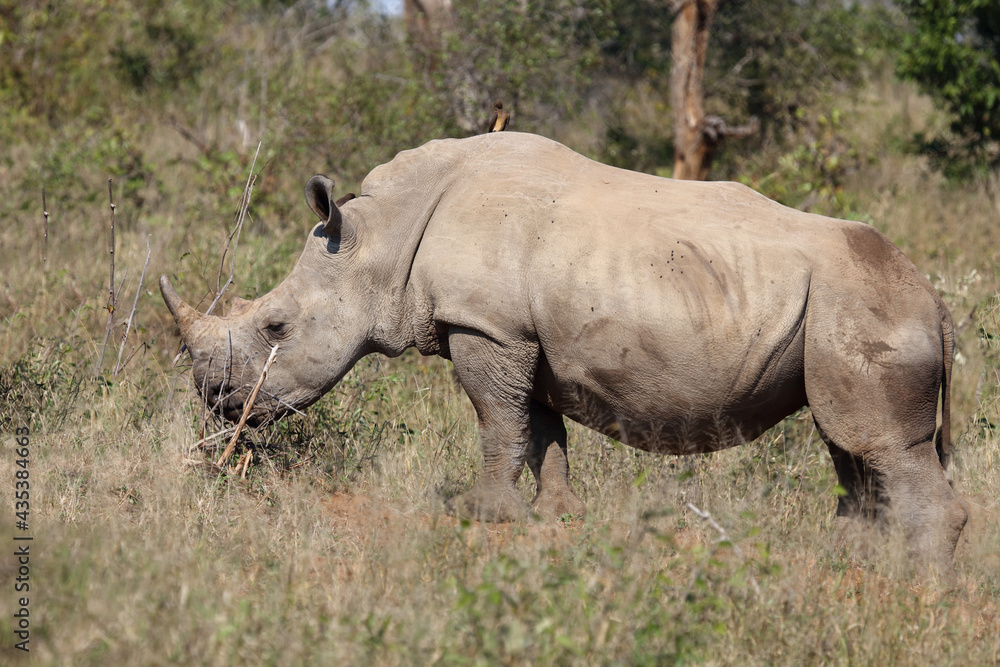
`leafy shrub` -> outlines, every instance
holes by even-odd
[[[951,135],[931,135],[921,138],[923,148],[934,156],[954,174],[968,173],[968,169],[977,164],[992,167],[1000,164],[1000,37],[1000,8],[994,0],[904,0],[900,4],[910,20],[910,27],[901,43],[897,70],[900,76],[918,83],[923,91],[943,105],[951,117]]]

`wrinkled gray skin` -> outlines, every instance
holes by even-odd
[[[195,381],[210,405],[221,399],[227,419],[236,419],[274,344],[281,346],[251,415],[257,421],[309,406],[334,386],[360,358],[375,351],[393,357],[410,347],[450,359],[477,412],[485,469],[473,488],[449,502],[449,511],[486,520],[513,520],[529,512],[514,486],[526,463],[538,482],[532,509],[543,516],[582,515],[584,506],[569,484],[564,416],[632,446],[670,454],[706,452],[748,442],[805,404],[810,406],[845,491],[836,513],[849,520],[893,517],[903,525],[915,554],[928,562],[948,564],[968,514],[945,476],[950,453],[948,388],[953,348],[952,318],[926,279],[886,238],[869,226],[812,215],[786,208],[738,184],[674,181],[600,165],[540,136],[507,132],[429,143],[373,170],[363,183],[360,196],[337,207],[328,178],[314,177],[306,187],[307,201],[322,221],[309,233],[304,251],[290,275],[271,292],[253,301],[237,300],[227,317],[203,317],[180,300],[164,276],[160,288],[192,354]],[[937,401],[943,387],[943,425],[936,431]]]

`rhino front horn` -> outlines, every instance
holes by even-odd
[[[184,302],[178,295],[172,286],[167,276],[162,275],[159,283],[162,296],[175,321],[178,325],[183,339],[190,345],[192,336],[195,332],[195,325],[206,317]]]

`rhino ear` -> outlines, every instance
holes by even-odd
[[[310,207],[324,223],[323,234],[330,238],[337,236],[341,232],[342,220],[341,212],[333,198],[334,181],[323,175],[315,175],[307,183],[305,187],[306,201]]]

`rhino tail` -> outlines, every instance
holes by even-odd
[[[936,449],[947,480],[951,484],[950,466],[952,458],[952,452],[950,402],[952,369],[955,344],[955,331],[952,317],[942,300],[938,296],[938,306],[941,317],[943,348],[943,358],[941,384],[942,404],[942,421],[941,426],[936,435]]]

